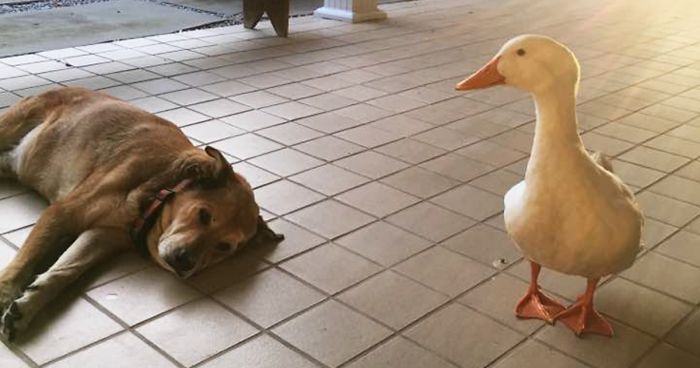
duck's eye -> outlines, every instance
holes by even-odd
[[[207,209],[201,208],[198,213],[199,221],[201,224],[206,226],[210,224],[212,220],[212,216],[210,212]]]
[[[522,56],[526,54],[525,50],[521,48],[522,49],[518,49],[516,52],[518,56]]]
[[[231,248],[231,245],[228,243],[224,242],[220,242],[215,247],[217,251],[222,252],[230,252]]]

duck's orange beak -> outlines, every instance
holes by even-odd
[[[479,70],[467,78],[460,82],[455,87],[456,90],[462,91],[485,88],[496,85],[505,83],[505,78],[498,72],[497,67],[500,57],[500,55],[490,61]]]

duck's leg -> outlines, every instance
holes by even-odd
[[[518,303],[515,310],[516,316],[520,318],[533,319],[541,319],[551,324],[554,323],[554,317],[565,309],[562,305],[543,294],[540,290],[537,282],[541,267],[538,263],[530,261],[531,269],[531,282],[526,295]]]
[[[587,289],[585,293],[579,297],[577,301],[567,309],[556,316],[555,319],[562,322],[578,336],[584,333],[593,333],[611,337],[613,336],[613,329],[609,322],[596,311],[593,305],[593,297],[599,278],[594,279],[588,279]]]

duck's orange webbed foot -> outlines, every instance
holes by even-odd
[[[515,311],[516,317],[527,319],[540,319],[552,324],[556,315],[565,310],[563,306],[557,302],[543,294],[540,290],[537,282],[541,266],[536,263],[531,261],[531,283],[527,293],[517,304]]]
[[[589,279],[586,293],[578,298],[577,302],[572,305],[564,311],[555,316],[555,320],[563,323],[579,337],[585,333],[591,333],[611,337],[615,334],[609,322],[594,309],[593,302],[593,295],[598,279]]]
[[[554,317],[566,309],[560,304],[542,293],[538,289],[533,290],[531,289],[519,302],[516,307],[515,312],[517,317],[527,319],[540,319],[552,324],[554,323]]]

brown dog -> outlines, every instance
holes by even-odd
[[[37,191],[52,203],[41,216],[26,242],[12,261],[0,274],[0,304],[2,335],[7,338],[27,327],[33,316],[65,287],[98,262],[130,246],[139,245],[162,267],[183,277],[187,277],[233,253],[238,247],[250,241],[257,234],[279,240],[266,226],[262,220],[250,186],[243,177],[235,173],[221,153],[210,147],[203,150],[194,147],[174,124],[107,95],[80,88],[60,88],[22,100],[0,117],[0,177],[15,178]]]

